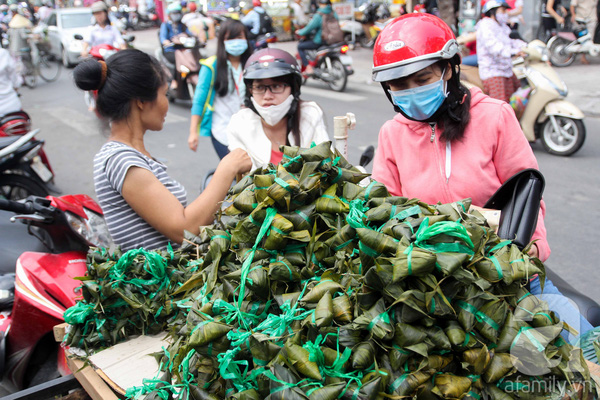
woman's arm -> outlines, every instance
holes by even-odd
[[[554,4],[555,0],[547,0],[546,7],[546,11],[555,19],[558,24],[564,24],[564,18],[557,13],[554,9]]]
[[[147,169],[136,167],[129,168],[125,177],[122,190],[123,197],[135,212],[154,228],[174,242],[179,243],[183,241],[184,229],[198,235],[200,226],[211,224],[215,214],[226,195],[234,178],[237,174],[249,171],[251,164],[248,154],[241,149],[230,153],[220,162],[214,175],[209,184],[199,197],[186,207],[182,206],[178,199]]]
[[[214,87],[212,87],[212,72],[209,67],[204,66],[200,69],[200,73],[198,81],[198,85],[194,94],[193,102],[191,112],[191,117],[188,140],[188,146],[192,151],[196,151],[199,140],[199,127],[201,122],[205,104]]]

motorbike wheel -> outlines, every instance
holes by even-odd
[[[365,35],[364,34],[360,36],[359,40],[359,44],[364,48],[372,48],[374,45],[375,40],[370,39]]]
[[[340,92],[344,91],[347,83],[347,75],[344,64],[338,59],[331,59],[331,70],[328,70],[325,63],[320,64],[323,71],[329,73],[334,78],[331,80],[326,81],[330,88],[335,91]]]
[[[45,53],[40,55],[39,73],[42,79],[48,82],[52,82],[57,80],[60,74],[61,70],[61,65],[57,62],[51,59],[51,57]]]
[[[73,67],[73,64],[69,61],[68,54],[65,48],[63,46],[61,53],[61,59],[62,63],[65,68],[69,68]]]
[[[46,188],[30,178],[26,176],[14,174],[2,174],[0,177],[0,198],[11,200],[20,200],[32,195],[44,197],[50,195]]]
[[[559,36],[554,36],[548,43],[548,49],[550,53],[550,60],[553,65],[557,67],[565,67],[570,65],[574,62],[576,58],[576,54],[567,52],[566,48],[571,42],[568,40]]]
[[[582,120],[568,118],[568,117],[555,116],[556,121],[559,131],[557,132],[550,117],[545,121],[541,127],[540,138],[545,149],[549,154],[564,156],[570,156],[579,150],[585,141],[586,134],[586,130]]]

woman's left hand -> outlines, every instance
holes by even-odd
[[[534,243],[531,247],[528,253],[528,255],[534,257],[539,258],[539,253],[537,245]]]

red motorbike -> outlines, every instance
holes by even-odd
[[[0,261],[0,343],[0,372],[3,378],[0,390],[0,396],[27,388],[33,391],[35,386],[41,384],[46,390],[51,383],[71,373],[67,366],[63,348],[56,343],[53,336],[53,327],[63,321],[63,312],[74,304],[79,292],[80,282],[73,278],[86,275],[86,254],[90,246],[110,247],[111,241],[101,208],[88,195],[68,195],[59,197],[42,197],[30,196],[24,201],[0,200],[0,245],[2,257]],[[15,225],[8,222],[23,222]]]
[[[89,55],[93,58],[99,60],[107,60],[111,56],[117,53],[119,49],[111,45],[105,44],[94,46],[90,49]],[[85,97],[85,102],[88,107],[88,111],[94,111],[98,117],[100,117],[96,110],[96,102],[98,91],[96,90],[94,91],[86,91],[84,95]]]
[[[32,125],[30,116],[24,111],[16,111],[0,116],[0,137],[21,136],[26,134],[31,131],[31,125]],[[42,147],[39,151],[38,154],[40,160],[49,171],[54,175],[54,171],[51,166],[47,155]],[[55,187],[52,181],[46,183],[46,186],[52,191],[56,193],[60,193],[59,189]]]

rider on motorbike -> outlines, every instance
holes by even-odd
[[[322,15],[334,13],[333,14],[337,20],[338,19],[337,15],[333,10],[330,0],[319,0],[319,8],[309,23],[302,29],[296,33],[300,36],[307,36],[312,35],[312,39],[303,40],[298,43],[298,50],[302,63],[302,71],[309,75],[314,73],[314,65],[310,64],[306,55],[306,50],[317,49],[324,43],[321,36],[322,30],[322,22],[323,18]]]
[[[167,7],[168,19],[161,24],[159,36],[162,47],[163,55],[172,65],[176,64],[175,54],[176,48],[173,42],[174,37],[181,35],[193,36],[189,29],[182,21],[183,14],[181,5],[178,3],[172,3]],[[170,86],[173,90],[177,89],[176,71],[171,71],[173,79]]]
[[[96,22],[87,32],[83,39],[83,45],[81,53],[81,57],[87,57],[91,48],[98,45],[104,44],[108,44],[121,49],[125,49],[127,46],[118,29],[113,25],[112,25],[108,15],[108,6],[102,1],[97,1],[91,5],[91,10]]]
[[[504,1],[490,0],[484,6],[482,11],[485,17],[476,24],[477,50],[480,77],[483,83],[485,93],[493,98],[509,102],[511,95],[521,86],[512,69],[512,56],[523,54],[521,50],[527,46],[522,40],[510,38],[511,29],[507,26],[508,16],[506,12],[509,7]]]
[[[374,48],[373,63],[373,81],[380,82],[397,115],[380,129],[378,150],[375,157],[372,178],[386,185],[392,195],[418,198],[429,203],[448,203],[471,197],[473,205],[482,207],[503,183],[519,171],[530,168],[539,169],[535,156],[522,131],[511,107],[507,104],[484,95],[478,88],[467,89],[460,81],[460,62],[459,47],[451,30],[441,19],[424,13],[412,13],[397,18],[382,31]],[[580,334],[590,330],[591,326],[547,278],[542,299],[548,301],[550,308],[571,326],[578,326]],[[546,207],[542,202],[530,254],[545,262],[550,254],[544,223]],[[531,282],[531,294],[541,295],[540,280],[536,276]]]

